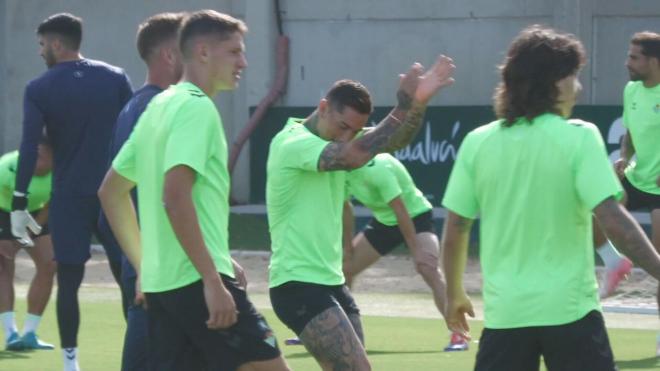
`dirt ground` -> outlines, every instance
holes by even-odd
[[[428,289],[418,274],[414,271],[411,259],[405,256],[386,256],[359,276],[356,281],[353,290],[363,313],[372,315],[422,317],[427,318],[441,318],[434,306]],[[660,322],[657,318],[657,307],[655,300],[657,282],[641,270],[635,269],[629,280],[622,283],[614,296],[603,301],[603,305],[608,325],[614,327],[653,329],[660,329]],[[269,255],[264,252],[239,251],[233,255],[247,272],[249,284],[248,291],[254,303],[259,307],[269,307],[267,280]],[[87,265],[83,286],[87,288],[107,288],[105,295],[118,296],[112,289],[115,284],[108,268],[107,261],[103,253],[94,253]],[[478,262],[470,261],[466,270],[465,285],[469,294],[475,294],[474,303],[478,318],[482,318],[481,303],[479,297],[481,286],[481,275]],[[16,282],[19,294],[23,296],[33,272],[33,265],[27,254],[20,252],[16,259]]]

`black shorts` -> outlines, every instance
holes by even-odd
[[[540,359],[542,355],[548,370],[569,371],[612,371],[617,369],[614,360],[602,315],[599,311],[592,311],[580,320],[565,325],[551,326],[528,327],[511,329],[484,329],[480,339],[476,362],[475,371],[522,371],[539,370]]]
[[[301,333],[307,324],[315,317],[327,309],[334,307],[340,307],[347,315],[351,314],[355,314],[359,315],[359,309],[348,289],[346,285],[330,286],[303,282],[291,281],[270,289],[270,297],[273,308],[279,319],[297,335]]]
[[[367,240],[381,256],[387,255],[389,253],[402,243],[404,242],[404,238],[400,230],[398,225],[388,226],[379,222],[374,217],[362,232]],[[417,216],[412,219],[417,233],[428,232],[434,232],[432,209]]]
[[[0,240],[15,240],[16,238],[12,235],[11,230],[10,212],[0,210]],[[37,235],[31,237],[36,238],[44,236],[51,234],[47,224],[40,226],[42,227],[41,232]],[[42,210],[32,211],[31,213],[34,219],[36,215]]]
[[[631,184],[625,176],[622,180],[622,185],[626,193],[626,208],[630,211],[647,211],[649,212],[655,209],[660,209],[660,195],[652,194],[641,191]]]
[[[199,357],[202,365],[196,368],[218,371],[226,371],[235,370],[244,363],[270,360],[276,358],[281,354],[272,331],[263,316],[258,313],[247,297],[245,290],[233,279],[222,275],[223,283],[232,295],[239,313],[237,323],[225,330],[209,330],[206,325],[209,315],[204,298],[202,280],[177,289],[156,293],[146,293],[148,317],[148,335],[149,347],[148,362],[152,371],[167,371],[192,370],[186,361],[191,351]]]

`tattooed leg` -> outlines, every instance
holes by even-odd
[[[342,371],[347,370],[356,371],[371,370],[365,351],[351,323],[343,310],[338,307],[332,307],[319,314],[308,323],[300,334],[300,338],[307,349],[316,359],[324,370]]]
[[[365,343],[364,332],[362,327],[360,315],[352,313],[347,315],[350,322],[363,347],[365,347]]]

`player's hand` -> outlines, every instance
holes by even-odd
[[[141,279],[139,274],[136,279],[135,286],[135,294],[134,301],[135,305],[141,305],[146,311],[147,307],[147,302],[143,292],[141,288]]]
[[[466,316],[466,314],[473,318],[475,317],[474,311],[471,302],[466,294],[463,292],[455,298],[448,294],[445,315],[445,319],[448,329],[453,332],[458,333],[467,340],[471,339],[469,332],[470,328]]]
[[[232,262],[235,275],[239,285],[246,289],[248,284],[247,277],[245,271],[241,265],[237,263],[233,258]]]
[[[617,175],[621,180],[624,176],[625,170],[628,167],[629,163],[628,161],[622,158],[619,159],[614,162],[614,168]]]
[[[209,318],[206,322],[208,329],[223,329],[232,326],[237,320],[237,312],[235,303],[231,294],[224,286],[219,276],[215,279],[204,282],[204,294],[205,300],[209,314]]]
[[[444,55],[440,55],[435,62],[424,74],[419,77],[419,82],[414,94],[415,101],[426,105],[430,99],[440,90],[444,87],[451,85],[454,81],[453,74],[455,67],[452,59]]]
[[[406,73],[399,75],[400,82],[399,83],[399,87],[397,93],[397,107],[403,110],[407,110],[411,107],[414,96],[420,81],[420,77],[423,73],[423,66],[419,63],[414,63]]]
[[[10,212],[11,228],[12,234],[21,247],[33,247],[34,243],[30,237],[28,230],[37,236],[41,231],[41,227],[36,222],[27,210],[15,210]]]

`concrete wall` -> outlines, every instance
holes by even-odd
[[[433,101],[436,105],[489,105],[494,87],[498,80],[497,68],[511,39],[524,27],[533,23],[541,23],[574,33],[585,43],[590,60],[581,77],[584,89],[580,104],[619,104],[627,73],[623,66],[630,36],[633,32],[645,29],[660,31],[660,0],[621,1],[617,0],[417,0],[410,2],[395,0],[281,0],[284,32],[291,38],[289,86],[287,93],[278,104],[284,106],[314,106],[330,84],[340,78],[358,79],[369,87],[377,105],[393,105],[398,74],[416,60],[428,66],[439,52],[452,56],[457,63],[456,84]],[[20,138],[22,89],[29,80],[44,70],[34,35],[34,29],[42,19],[55,12],[70,11],[85,19],[83,49],[84,56],[105,60],[128,70],[135,88],[143,83],[145,70],[134,49],[135,26],[143,19],[157,12],[211,8],[231,13],[246,20],[250,29],[246,42],[249,66],[237,91],[220,95],[216,101],[221,110],[230,143],[248,118],[248,107],[256,105],[267,92],[274,75],[274,42],[276,38],[273,1],[264,0],[224,1],[197,0],[177,1],[117,0],[110,2],[78,0],[0,0],[0,78],[3,82],[0,87],[0,150],[6,151],[17,148]],[[245,147],[234,175],[234,194],[238,200],[245,200],[249,194],[248,155]]]

